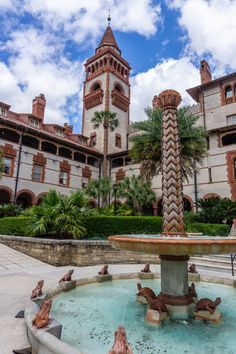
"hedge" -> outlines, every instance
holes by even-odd
[[[30,217],[23,217],[19,216],[21,217],[5,217],[0,219],[0,234],[7,235],[11,235],[26,236],[26,229],[30,219],[28,218]]]
[[[125,217],[116,216],[112,217],[108,216],[100,216],[88,218],[83,222],[87,230],[87,239],[106,239],[108,235],[129,234],[135,233],[142,234],[151,234],[160,233],[162,228],[162,217],[147,217],[123,216]],[[13,235],[26,235],[26,228],[30,219],[27,217],[6,217],[0,219],[0,234]],[[205,235],[214,236],[214,235],[223,236],[227,236],[230,231],[230,225],[221,224],[188,223],[186,226],[186,231],[191,232],[201,232]]]

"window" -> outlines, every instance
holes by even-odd
[[[35,119],[30,119],[30,125],[35,128],[39,128],[39,121],[38,121]]]
[[[91,178],[83,176],[82,179],[82,189],[85,189],[89,183],[90,179]]]
[[[38,182],[43,182],[43,178],[44,166],[36,164],[34,164],[33,167],[32,180]]]
[[[225,90],[225,98],[229,98],[232,97],[233,93],[232,95],[232,90],[231,86],[227,86]]]
[[[55,134],[60,137],[64,137],[64,131],[61,129],[57,129],[56,127],[55,132]]]
[[[223,136],[222,139],[222,146],[228,146],[226,145],[236,144],[236,132],[234,132]]]
[[[68,185],[68,181],[69,173],[66,171],[60,171],[59,180],[59,184],[65,186],[67,186]]]
[[[116,133],[115,140],[115,145],[116,147],[121,148],[121,136],[117,134]]]
[[[11,176],[12,174],[12,164],[13,160],[10,158],[4,157],[3,160],[3,175],[7,176]]]
[[[232,115],[226,117],[227,125],[232,125],[236,124],[236,114]]]
[[[5,116],[6,116],[6,109],[2,107],[0,107],[0,115]]]
[[[91,90],[93,92],[100,89],[101,87],[100,83],[98,82],[96,82],[92,85]]]
[[[212,183],[212,172],[211,168],[208,168],[208,175],[209,183]]]

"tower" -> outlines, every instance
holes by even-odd
[[[108,136],[108,144],[107,148],[108,154],[115,153],[126,150],[127,146],[127,135],[129,123],[130,86],[129,81],[130,67],[127,61],[121,55],[121,51],[117,43],[110,25],[110,15],[108,18],[108,26],[98,46],[95,51],[95,55],[88,59],[85,65],[86,77],[84,84],[83,100],[84,104],[83,113],[82,134],[90,138],[90,144],[102,153],[104,150],[104,130],[102,125],[98,129],[94,129],[91,119],[94,115],[95,111],[106,111],[115,112],[119,121],[118,127],[112,133],[109,129]]]

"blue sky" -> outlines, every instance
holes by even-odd
[[[76,132],[80,132],[81,124],[82,94],[82,86],[84,78],[84,61],[94,53],[94,49],[99,42],[106,27],[107,8],[111,8],[111,25],[124,57],[132,66],[131,81],[132,88],[131,121],[144,119],[143,107],[151,104],[153,96],[166,88],[174,88],[181,92],[184,104],[193,104],[185,89],[199,84],[198,66],[200,59],[208,59],[214,77],[236,70],[236,43],[235,39],[236,27],[235,15],[236,11],[236,0],[106,0],[20,0],[0,0],[0,18],[2,24],[0,38],[0,101],[11,104],[12,110],[20,112],[30,112],[32,99],[43,91],[47,100],[46,121],[62,124],[66,121],[72,123]]]

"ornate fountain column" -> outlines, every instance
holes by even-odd
[[[163,226],[163,233],[170,234],[180,234],[184,232],[183,209],[183,195],[182,176],[180,156],[180,145],[177,109],[182,100],[181,96],[176,90],[167,90],[162,92],[159,96],[155,96],[153,103],[154,108],[158,105],[162,110],[162,188],[163,210],[164,223]]]
[[[182,173],[180,154],[181,152],[180,147],[179,130],[177,108],[182,99],[180,94],[174,90],[165,90],[158,96],[154,96],[153,104],[154,108],[158,106],[162,109],[162,187],[163,209],[163,230],[162,235],[172,237],[187,237],[184,232],[183,205],[183,196]],[[182,256],[170,255],[160,255],[161,263],[161,296],[168,307],[172,318],[176,318],[185,319],[189,317],[189,312],[192,311],[191,306],[193,299],[191,294],[189,294],[188,281],[188,266],[187,262],[189,257],[183,254]]]

